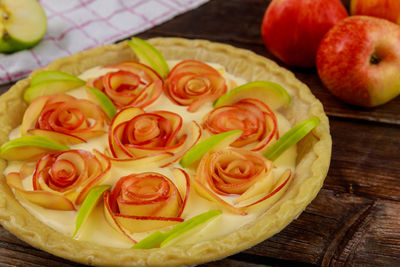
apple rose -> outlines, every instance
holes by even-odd
[[[288,184],[291,175],[289,170],[285,171],[281,178],[276,182],[272,172],[273,163],[262,156],[258,153],[242,149],[231,148],[205,154],[199,164],[196,177],[194,181],[196,188],[200,195],[215,202],[230,211],[237,214],[246,215],[245,209],[259,203],[269,201],[268,205],[272,205],[283,192]]]
[[[245,147],[254,151],[258,151],[264,149],[269,144],[273,142],[279,138],[279,135],[276,117],[272,110],[265,104],[257,99],[248,99],[244,99],[231,105],[222,106],[214,109],[209,113],[206,116],[203,122],[203,128],[213,134],[217,134],[233,130],[239,129],[243,131],[242,135],[235,142],[230,145],[234,147]]]
[[[111,71],[104,75],[97,78],[88,80],[87,85],[95,88],[101,91],[107,95],[118,109],[123,107],[130,106],[144,108],[152,103],[161,95],[163,86],[163,81],[159,75],[153,70],[147,66],[138,62],[130,61],[114,65],[105,66],[108,68],[117,69],[117,71]]]
[[[82,99],[77,99],[72,96],[64,94],[55,94],[42,96],[34,100],[25,111],[21,127],[21,135],[33,135],[46,137],[63,144],[75,144],[85,142],[87,139],[101,135],[106,132],[105,127],[107,120],[107,116],[99,106],[90,101]]]
[[[175,161],[181,158],[187,150],[188,150],[199,140],[202,131],[196,122],[192,122],[190,130],[182,129],[182,118],[176,113],[165,111],[155,111],[148,114],[141,109],[132,107],[128,107],[117,113],[111,123],[109,134],[109,144],[112,155],[116,158],[130,158],[134,159],[148,156],[163,152],[167,152],[171,154],[171,161]]]
[[[120,178],[113,188],[112,192],[106,191],[104,195],[104,208],[106,219],[116,230],[121,232],[129,238],[130,234],[157,229],[176,224],[184,220],[181,216],[185,208],[189,193],[190,187],[189,179],[187,174],[183,169],[173,169],[174,177],[174,182],[167,177],[159,173],[153,172],[147,172],[129,175]]]
[[[31,172],[29,166],[25,165],[21,168],[20,172],[11,172],[6,177],[6,181],[11,188],[15,189],[15,193],[25,199],[33,203],[49,209],[64,210],[74,210],[81,204],[92,187],[96,186],[108,176],[111,166],[110,161],[100,153],[94,150],[94,154],[83,150],[69,150],[56,154],[49,154],[41,158],[36,164],[35,168]],[[32,173],[32,178],[33,190],[28,190],[23,185],[23,180],[31,176]]]
[[[227,87],[224,79],[219,72],[210,66],[202,62],[195,60],[184,60],[175,66],[169,73],[166,79],[164,89],[166,94],[171,100],[179,105],[189,106],[187,111],[194,112],[202,105],[207,102],[213,102],[227,91]]]

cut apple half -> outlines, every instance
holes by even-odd
[[[137,37],[133,37],[132,39],[127,41],[130,46],[134,51],[139,58],[140,62],[149,66],[155,70],[162,78],[165,78],[169,72],[169,67],[166,61],[160,52],[154,47],[147,42]]]
[[[92,87],[86,86],[85,87],[86,91],[92,101],[93,101],[102,107],[102,108],[109,118],[112,119],[115,115],[117,112],[116,108],[113,103],[104,93],[99,90]]]
[[[9,53],[29,48],[37,44],[43,37],[47,29],[47,18],[44,10],[37,0],[2,0],[0,3],[0,52],[4,52]]]
[[[24,136],[11,140],[3,144],[0,148],[0,158],[8,160],[27,160],[35,158],[47,152],[68,150],[70,148],[67,146],[59,143],[53,140],[44,137],[38,136]]]
[[[80,208],[76,219],[74,235],[73,233],[72,238],[75,238],[77,235],[81,226],[85,223],[92,211],[96,206],[100,199],[102,199],[103,193],[107,190],[111,188],[111,186],[109,185],[103,185],[92,188],[89,193],[86,197]]]
[[[65,73],[57,71],[44,71],[38,73],[32,77],[31,83],[29,88],[25,91],[24,96],[24,100],[29,103],[30,103],[37,98],[44,95],[50,95],[65,92],[79,87],[85,85],[85,81],[75,76]]]
[[[318,117],[312,117],[299,123],[292,128],[283,135],[264,152],[263,156],[272,161],[274,161],[285,151],[290,147],[295,144],[303,138],[312,130],[318,125],[320,121]]]
[[[240,137],[243,131],[241,130],[234,130],[214,135],[207,138],[193,146],[180,160],[180,165],[185,168],[189,167],[191,165],[200,160],[203,155],[210,151],[216,151],[224,148],[228,146]]]
[[[143,239],[139,242],[135,244],[132,248],[139,249],[147,249],[155,247],[159,245],[161,247],[167,246],[179,237],[191,230],[207,222],[211,219],[223,213],[218,210],[211,210],[206,212],[205,212],[196,216],[177,225],[167,232],[163,233],[159,231],[154,232],[150,235]]]
[[[277,109],[283,106],[286,107],[290,104],[291,99],[289,95],[285,89],[280,85],[276,83],[268,81],[255,81],[240,86],[236,88],[231,90],[227,93],[223,95],[215,102],[214,107],[217,107],[234,104],[240,100],[248,98],[252,98],[257,99],[263,102],[267,105],[272,109]]]

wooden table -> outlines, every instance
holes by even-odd
[[[301,215],[279,234],[243,252],[219,261],[202,265],[207,266],[258,266],[262,265],[305,266],[311,265],[332,266],[400,266],[400,97],[383,106],[371,109],[356,108],[340,102],[328,92],[320,82],[315,69],[300,69],[290,68],[299,79],[307,84],[322,103],[329,117],[333,142],[333,149],[331,167],[322,189],[316,198]],[[209,3],[159,26],[138,35],[143,38],[162,36],[206,39],[212,41],[226,43],[250,50],[277,61],[281,65],[287,67],[271,55],[264,46],[260,34],[260,27],[263,15],[269,1],[263,0],[211,0]],[[48,254],[34,248],[18,239],[0,227],[0,266],[83,266]],[[6,91],[11,85],[2,86],[2,92]],[[347,8],[349,1],[343,0]]]

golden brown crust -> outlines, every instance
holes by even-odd
[[[273,62],[252,52],[227,45],[200,40],[189,40],[177,38],[156,38],[149,40],[164,56],[167,60],[191,58],[223,65],[229,73],[249,81],[262,80],[269,80],[277,82],[287,89],[292,99],[291,106],[283,113],[293,125],[312,116],[317,116],[322,121],[312,132],[298,144],[298,156],[294,179],[285,195],[270,209],[257,220],[222,238],[208,241],[189,246],[166,247],[161,249],[139,250],[111,248],[71,239],[51,229],[32,216],[20,205],[7,185],[2,174],[0,185],[0,223],[13,234],[32,245],[58,256],[83,263],[106,266],[141,266],[145,265],[156,266],[171,266],[192,264],[216,260],[238,252],[254,245],[277,233],[298,216],[319,192],[329,167],[331,152],[331,137],[329,133],[329,123],[321,104],[312,94],[306,85],[297,80],[292,73],[280,67]],[[51,70],[58,70],[77,75],[94,66],[110,64],[128,60],[136,60],[136,56],[125,42],[86,51],[55,61],[44,69]],[[9,132],[20,123],[26,106],[22,98],[23,91],[29,86],[30,77],[19,82],[0,98],[0,143],[7,141]],[[6,162],[1,160],[0,173],[4,172]]]

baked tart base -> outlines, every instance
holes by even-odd
[[[114,248],[72,239],[52,229],[41,222],[23,208],[15,198],[13,193],[7,185],[3,174],[0,183],[0,223],[13,234],[31,245],[63,258],[92,265],[111,266],[141,266],[145,265],[158,266],[170,266],[194,264],[217,260],[249,248],[279,232],[302,212],[315,197],[321,188],[329,167],[331,154],[331,139],[328,119],[324,112],[322,105],[312,94],[307,86],[295,78],[293,74],[275,63],[250,51],[236,48],[228,45],[201,40],[189,40],[177,38],[156,38],[147,40],[164,55],[166,60],[196,59],[205,62],[219,63],[230,73],[247,81],[266,80],[277,82],[287,90],[292,100],[290,106],[282,112],[292,125],[296,124],[312,116],[320,118],[320,124],[308,135],[298,143],[296,169],[290,187],[281,199],[256,220],[221,238],[184,246],[175,246],[143,250]],[[138,60],[135,54],[125,41],[121,43],[109,45],[82,52],[53,62],[45,68],[34,71],[29,77],[18,82],[7,92],[0,97],[0,143],[7,142],[10,131],[21,123],[22,117],[27,105],[23,99],[23,92],[29,87],[31,75],[44,70],[57,70],[77,76],[88,69],[100,65],[108,65],[130,60]],[[0,160],[0,173],[3,173],[7,164],[6,160]]]

